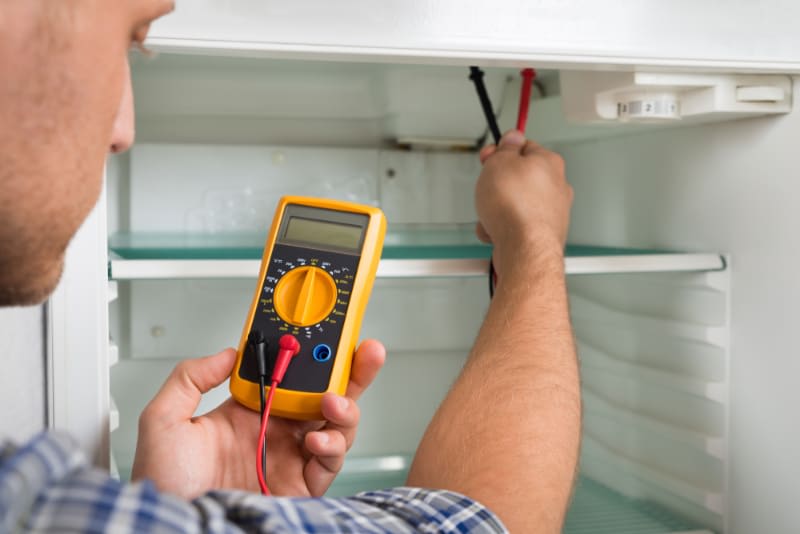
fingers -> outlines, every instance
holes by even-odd
[[[348,448],[344,437],[340,432],[333,430],[321,430],[308,433],[305,438],[305,445],[307,450],[317,459],[318,463],[328,471],[336,475],[341,468]]]
[[[202,394],[219,385],[227,379],[231,372],[236,358],[236,350],[229,348],[215,355],[196,359],[184,360],[176,366],[159,391],[143,412],[142,418],[154,418],[166,423],[186,420],[192,417],[200,401]]]
[[[305,465],[303,475],[310,494],[314,496],[322,496],[328,488],[342,467],[347,447],[343,436],[337,431],[318,431],[307,434],[305,440],[305,446],[313,455]]]
[[[517,130],[510,130],[503,135],[498,145],[488,145],[482,148],[479,154],[479,157],[482,164],[486,162],[491,156],[498,152],[520,152],[520,147],[523,147],[526,143],[524,135]]]
[[[496,152],[514,152],[519,153],[521,149],[526,143],[526,139],[523,133],[517,130],[510,130],[504,134],[500,141],[500,142],[496,149]]]
[[[385,361],[386,353],[385,349],[381,343],[375,340],[364,340],[355,352],[351,370],[349,383],[345,395],[354,401],[358,399],[363,392],[372,382],[382,367]]]
[[[479,221],[476,225],[476,234],[479,240],[485,243],[491,243],[491,239],[489,235],[486,231],[482,224]]]
[[[516,130],[511,130],[502,137],[499,146],[495,145],[488,145],[482,148],[479,154],[479,157],[482,164],[486,162],[491,156],[498,152],[517,152],[524,156],[531,155],[543,149],[538,143],[526,139],[522,133]]]
[[[531,140],[527,140],[521,150],[521,154],[525,156],[531,155],[535,153],[545,151],[543,147],[537,143]]]
[[[487,145],[482,148],[479,154],[481,164],[485,163],[488,158],[495,153],[497,146],[492,144],[493,145]]]
[[[323,430],[330,430],[338,432],[343,436],[348,450],[352,446],[360,418],[360,409],[356,402],[348,398],[329,393],[324,396],[322,400],[322,413],[326,420]]]

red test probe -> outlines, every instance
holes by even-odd
[[[536,76],[536,71],[532,68],[526,68],[521,71],[522,82],[520,96],[516,129],[524,134],[525,132],[528,118],[531,93],[533,82]]]

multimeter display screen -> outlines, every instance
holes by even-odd
[[[287,240],[296,241],[324,247],[333,247],[355,251],[360,249],[363,227],[324,221],[314,220],[298,217],[291,217],[286,228],[283,238]]]

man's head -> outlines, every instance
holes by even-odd
[[[133,110],[127,55],[131,45],[143,41],[151,22],[173,9],[173,0],[5,0],[0,7],[0,174],[0,305],[34,304],[45,299],[56,286],[62,270],[64,253],[68,243],[96,202],[101,188],[103,166],[107,152],[123,152],[133,141]]]

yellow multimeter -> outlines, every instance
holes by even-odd
[[[257,338],[265,342],[267,369],[270,374],[279,348],[278,339],[285,334],[292,334],[300,342],[300,351],[292,360],[284,379],[275,391],[271,414],[301,420],[322,419],[321,398],[326,391],[344,395],[348,383],[353,355],[362,319],[373,284],[380,258],[386,229],[385,217],[380,209],[355,203],[306,197],[285,197],[280,200],[264,250],[257,288],[239,344],[236,363],[230,379],[230,393],[240,403],[256,411],[260,408],[259,360],[250,340]]]

